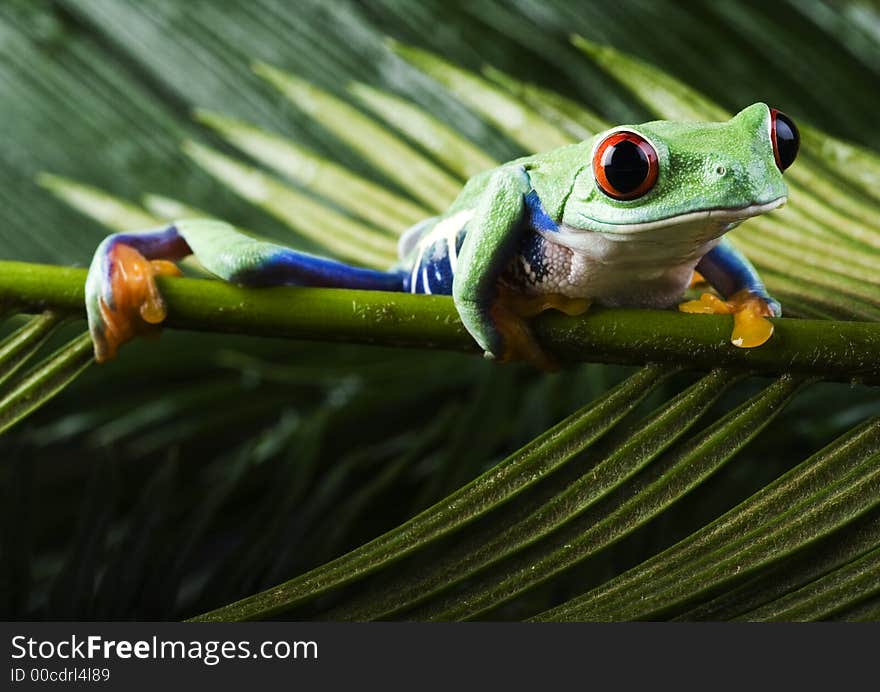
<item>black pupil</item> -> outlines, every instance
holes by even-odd
[[[787,169],[794,161],[797,155],[799,147],[799,136],[797,127],[791,119],[783,113],[777,112],[775,122],[777,151],[779,159],[780,168],[783,170]]]
[[[634,142],[627,140],[622,141],[609,147],[605,152],[603,158],[604,171],[607,179],[617,192],[625,194],[636,190],[646,179],[649,173],[649,160],[644,151]]]

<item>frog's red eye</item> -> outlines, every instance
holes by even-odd
[[[596,181],[600,189],[610,197],[620,200],[632,200],[645,194],[655,185],[659,169],[657,152],[645,138],[635,132],[617,131],[605,138],[596,148],[593,158],[593,168]]]
[[[771,137],[775,160],[780,171],[784,171],[795,161],[799,148],[799,134],[798,129],[792,119],[780,111],[771,108]]]

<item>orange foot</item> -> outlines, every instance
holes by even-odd
[[[112,247],[108,256],[110,267],[109,275],[111,298],[109,304],[102,296],[97,299],[102,324],[100,334],[94,335],[96,359],[101,362],[114,358],[119,347],[137,335],[153,332],[155,327],[165,319],[167,312],[164,301],[156,286],[155,275],[171,275],[178,276],[182,273],[174,263],[164,260],[147,260],[140,252],[129,246],[121,243]]]
[[[772,310],[765,300],[746,290],[741,290],[727,300],[723,300],[709,293],[703,293],[698,300],[689,301],[678,305],[681,312],[705,314],[734,314],[734,327],[731,337],[731,344],[741,348],[751,348],[760,346],[768,341],[774,332],[773,324],[766,318],[774,316]]]
[[[555,360],[544,351],[535,338],[525,319],[534,317],[547,310],[554,309],[571,316],[577,316],[587,311],[591,305],[589,300],[572,298],[559,294],[552,294],[529,296],[516,292],[502,286],[499,292],[499,296],[491,310],[491,314],[497,328],[503,337],[504,351],[500,359],[503,363],[518,360],[526,360],[544,371],[554,371],[559,369]]]

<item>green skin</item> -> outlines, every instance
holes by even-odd
[[[770,108],[758,102],[724,123],[685,123],[656,121],[597,134],[593,139],[514,161],[471,178],[446,213],[415,226],[401,241],[401,263],[388,273],[358,269],[250,238],[221,222],[201,220],[180,221],[160,231],[110,236],[96,252],[87,283],[87,309],[98,358],[106,347],[100,298],[112,309],[115,301],[110,286],[116,244],[131,245],[150,259],[177,259],[192,252],[208,270],[222,278],[246,285],[296,284],[327,285],[419,292],[449,292],[419,288],[415,279],[423,262],[432,262],[445,247],[454,257],[451,293],[466,328],[489,356],[517,357],[511,325],[496,318],[500,284],[526,295],[556,294],[611,305],[666,307],[675,304],[687,287],[696,267],[725,297],[745,289],[765,302],[771,314],[780,315],[780,305],[768,295],[754,268],[721,236],[746,219],[782,205],[788,190],[773,155]],[[659,171],[655,186],[639,198],[624,201],[611,198],[598,187],[593,168],[593,150],[610,132],[628,130],[644,136],[657,151]],[[536,217],[527,196],[537,196],[544,213]],[[456,235],[461,247],[454,251]]]

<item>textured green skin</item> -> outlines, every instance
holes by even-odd
[[[520,166],[506,166],[492,172],[485,181],[480,181],[480,191],[474,199],[467,197],[469,184],[459,198],[459,202],[473,202],[474,214],[468,224],[468,233],[462,246],[453,283],[453,297],[460,316],[467,329],[477,340],[487,353],[501,354],[504,346],[490,314],[498,278],[516,251],[520,239],[514,230],[518,225],[524,211],[524,196],[530,189],[529,180]]]
[[[655,186],[640,198],[628,201],[614,200],[599,189],[592,170],[592,150],[609,132],[598,133],[593,139],[522,159],[472,178],[442,219],[465,209],[475,209],[460,255],[453,286],[453,296],[466,327],[489,353],[500,354],[504,346],[489,314],[495,284],[509,262],[517,243],[516,230],[523,206],[522,195],[534,187],[546,211],[554,221],[585,232],[626,233],[627,225],[660,221],[703,210],[740,208],[756,204],[766,204],[787,194],[787,188],[774,157],[770,133],[770,111],[766,105],[757,102],[724,123],[686,123],[659,121],[617,128],[635,131],[650,140],[658,153],[659,173]]]
[[[195,222],[178,222],[176,225],[203,267],[218,277],[229,280],[237,274],[250,268],[264,264],[283,247],[269,242],[256,240],[239,232],[233,227],[221,221],[199,220]]]

